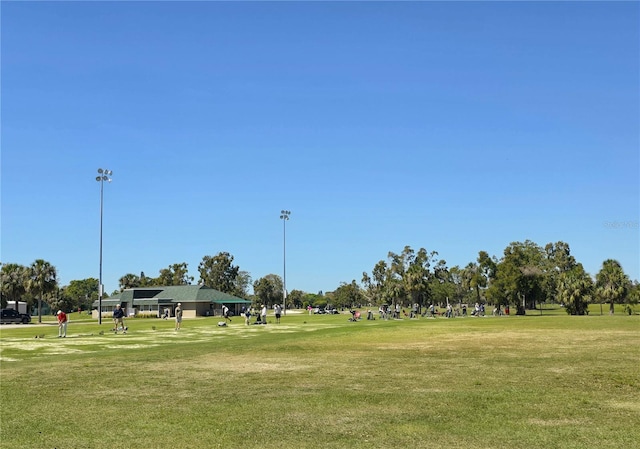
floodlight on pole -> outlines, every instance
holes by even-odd
[[[283,220],[283,311],[286,315],[286,301],[287,297],[286,280],[286,220],[287,222],[292,211],[286,210],[281,210],[281,214],[279,218]]]
[[[98,316],[99,324],[102,324],[102,307],[103,289],[104,291],[102,280],[102,264],[103,242],[103,189],[104,181],[110,182],[113,180],[109,177],[114,173],[110,170],[100,168],[97,170],[100,175],[96,177],[96,181],[100,182],[100,234],[99,257],[99,271],[98,312]]]

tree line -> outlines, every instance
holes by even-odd
[[[544,303],[561,303],[569,314],[585,315],[589,303],[607,304],[612,314],[615,304],[624,304],[627,311],[640,300],[640,285],[637,280],[631,281],[617,261],[612,259],[605,260],[595,277],[590,276],[571,254],[569,245],[564,242],[549,243],[542,247],[531,241],[509,243],[501,257],[491,256],[485,251],[480,251],[477,258],[463,267],[457,266],[449,267],[444,259],[440,259],[437,252],[421,248],[416,251],[407,245],[400,253],[388,252],[386,260],[377,261],[370,273],[363,272],[361,282],[343,282],[332,292],[314,294],[295,289],[284,293],[282,278],[275,274],[269,274],[252,282],[251,274],[233,263],[234,258],[229,252],[220,252],[214,256],[204,256],[198,267],[199,283],[232,295],[253,300],[255,304],[286,304],[286,308],[321,307],[329,305],[340,308],[345,308],[391,304],[427,306],[433,304],[487,303],[496,306],[515,306],[519,315]],[[36,305],[40,322],[43,301],[53,308],[89,310],[98,296],[98,279],[93,278],[74,280],[62,288],[58,285],[56,267],[39,258],[27,267],[13,263],[3,264],[1,271],[1,287],[2,308],[10,301],[25,301],[32,306]],[[128,288],[160,286],[190,285],[196,279],[188,274],[188,264],[182,261],[161,269],[156,277],[128,273],[119,278],[119,289],[111,294],[116,294]]]
[[[624,304],[627,311],[631,314],[632,308],[640,299],[640,286],[637,280],[631,281],[618,261],[611,259],[605,260],[599,272],[592,278],[571,254],[569,245],[564,242],[549,243],[543,247],[527,239],[525,242],[512,242],[505,249],[501,258],[492,257],[485,251],[480,251],[476,260],[463,267],[455,266],[448,268],[445,260],[439,259],[437,251],[427,252],[423,247],[416,252],[407,245],[400,254],[389,252],[386,260],[379,261],[374,267],[371,274],[364,272],[362,279],[363,289],[358,289],[355,281],[341,286],[345,296],[349,296],[355,300],[362,298],[369,303],[396,303],[421,305],[455,303],[487,303],[496,306],[515,306],[517,314],[525,314],[526,309],[534,309],[544,303],[562,304],[568,313],[574,315],[586,315],[588,303],[608,304],[609,312],[613,314],[615,304]]]

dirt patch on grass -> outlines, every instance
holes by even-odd
[[[186,360],[175,360],[171,362],[172,370],[184,372],[193,372],[191,371],[218,373],[222,372],[236,374],[243,374],[269,372],[288,372],[305,370],[313,368],[312,366],[288,360],[259,361],[254,358],[250,358],[225,354],[222,358],[215,355]],[[147,368],[151,370],[167,371],[167,364],[152,364]]]
[[[589,424],[589,420],[583,419],[549,419],[531,418],[527,421],[533,425],[544,427],[576,426],[585,425]]]
[[[608,400],[607,405],[613,408],[618,409],[627,410],[635,412],[640,412],[640,402],[620,401],[609,401]]]

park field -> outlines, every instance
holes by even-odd
[[[619,314],[576,317],[561,314],[447,319],[429,318],[348,322],[349,315],[313,315],[289,312],[282,322],[247,326],[237,317],[226,327],[217,327],[218,317],[184,320],[183,329],[176,333],[172,320],[128,319],[129,334],[113,335],[109,319],[101,324],[71,319],[66,339],[57,339],[57,326],[50,324],[0,327],[0,447],[5,449],[226,448],[583,448],[614,449],[638,447],[640,432],[640,316]]]

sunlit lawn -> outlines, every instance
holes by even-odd
[[[112,335],[108,319],[100,327],[92,321],[71,321],[67,339],[58,339],[56,325],[1,326],[1,448],[201,448],[224,447],[263,448],[432,448],[632,448],[640,439],[640,316],[606,315],[601,316],[571,317],[543,309],[543,316],[434,319],[347,322],[348,315],[326,316],[288,315],[280,325],[246,326],[238,317],[226,328],[217,327],[218,318],[184,320],[182,332],[173,331],[173,322],[156,319],[129,319],[129,335]]]

